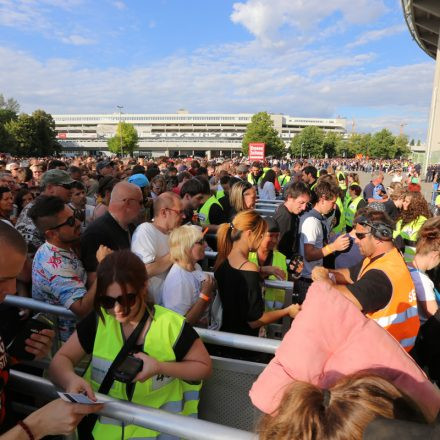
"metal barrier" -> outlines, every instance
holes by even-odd
[[[106,395],[95,393],[98,399],[107,402],[99,413],[103,416],[119,420],[127,424],[133,424],[158,431],[167,434],[187,439],[200,440],[210,439],[215,440],[233,439],[244,440],[257,439],[256,435],[252,433],[203,420],[173,414],[157,409],[151,408],[112,398]],[[22,372],[11,370],[10,375],[10,387],[15,390],[26,395],[32,394],[51,399],[58,397],[55,388],[52,383],[45,379]]]

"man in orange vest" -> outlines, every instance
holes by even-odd
[[[361,311],[374,320],[396,338],[407,352],[413,348],[420,325],[418,316],[415,289],[409,272],[401,254],[394,245],[392,239],[394,226],[392,220],[384,212],[367,209],[355,219],[355,241],[359,247],[361,254],[366,258],[360,263],[350,268],[331,270],[320,267],[315,268],[312,274],[313,281],[322,280],[336,284],[336,288],[356,305]]]

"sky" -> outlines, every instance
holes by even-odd
[[[412,39],[405,22],[400,0],[96,0],[0,0],[0,94],[17,99],[22,111],[30,113],[39,107],[52,114],[89,113],[116,113],[118,104],[127,113],[174,113],[182,107],[192,113],[255,113],[259,111],[302,117],[324,118],[347,117],[347,131],[372,132],[387,128],[397,135],[402,130],[411,138],[425,140],[427,130],[435,63]]]

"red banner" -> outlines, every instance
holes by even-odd
[[[249,161],[264,161],[265,159],[265,143],[249,143],[248,153]]]

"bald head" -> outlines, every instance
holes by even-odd
[[[139,187],[133,184],[126,181],[121,181],[116,184],[112,190],[111,195],[109,207],[116,203],[120,202],[127,199],[137,199],[142,193]]]
[[[176,193],[167,191],[169,192],[165,192],[158,196],[158,197],[154,202],[154,213],[155,217],[159,214],[160,210],[166,208],[173,208],[176,204],[180,203],[181,198]]]

